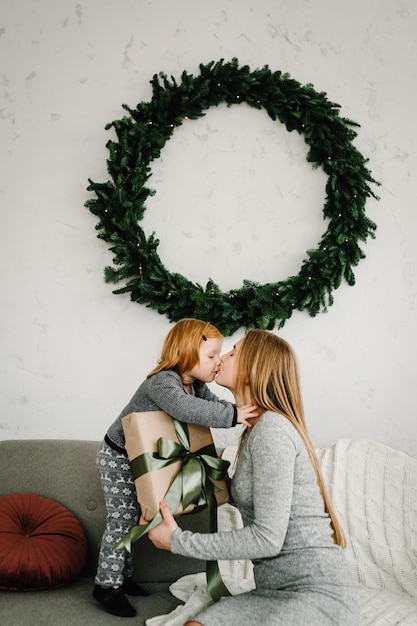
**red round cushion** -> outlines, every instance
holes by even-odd
[[[0,589],[20,591],[59,587],[69,582],[81,572],[85,566],[87,551],[87,542],[82,526],[71,512],[61,504],[51,499],[31,493],[0,496]]]

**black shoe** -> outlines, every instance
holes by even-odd
[[[123,592],[128,595],[135,596],[145,596],[150,595],[144,589],[133,580],[133,578],[130,578],[123,582],[122,588]]]
[[[102,587],[98,585],[95,585],[93,591],[93,596],[98,602],[102,604],[106,611],[114,615],[122,617],[132,617],[136,616],[136,611],[125,595],[122,588],[114,588]]]

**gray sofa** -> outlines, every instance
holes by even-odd
[[[6,626],[86,626],[103,626],[127,623],[142,626],[148,617],[167,613],[174,609],[180,602],[169,593],[169,584],[184,575],[205,570],[205,562],[173,555],[168,552],[155,549],[146,536],[134,544],[135,579],[151,594],[146,597],[129,597],[131,603],[136,607],[138,614],[136,618],[121,618],[108,614],[92,597],[98,550],[105,524],[106,511],[95,460],[98,442],[67,440],[9,440],[0,442],[0,496],[15,493],[34,493],[56,500],[68,508],[82,524],[88,541],[88,557],[85,569],[75,581],[60,588],[41,591],[0,591],[0,623]],[[194,530],[209,531],[207,511],[181,517],[179,521],[182,527]]]
[[[417,626],[417,460],[377,442],[341,439],[331,447],[317,450],[324,478],[338,516],[347,536],[346,556],[357,586],[361,613],[360,626]],[[0,441],[0,495],[31,492],[46,496],[62,503],[74,513],[81,523],[88,539],[89,552],[86,569],[74,582],[56,590],[27,592],[0,592],[0,624],[6,626],[86,626],[123,624],[123,618],[108,615],[91,596],[99,546],[105,522],[105,508],[95,463],[96,442],[80,441]],[[126,622],[142,626],[148,617],[169,613],[179,603],[169,592],[169,584],[184,575],[203,571],[206,563],[156,550],[145,536],[134,545],[135,577],[150,593],[149,597],[129,598],[138,610],[138,617]],[[230,530],[239,527],[240,522],[237,510],[228,504],[219,508],[219,530]],[[185,528],[207,532],[209,528],[207,511],[181,517],[177,520]],[[243,561],[229,562],[226,573],[240,582],[251,577],[251,570]],[[230,445],[221,455],[233,465],[237,449]]]

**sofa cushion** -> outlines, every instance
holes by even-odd
[[[0,589],[17,591],[43,589],[59,587],[73,580],[84,569],[87,553],[87,541],[82,527],[72,512],[61,504],[49,498],[31,493],[0,495]]]

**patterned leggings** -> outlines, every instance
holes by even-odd
[[[107,521],[100,548],[97,571],[94,583],[104,587],[119,587],[133,574],[133,567],[131,555],[124,549],[114,550],[115,545],[130,529],[134,525],[138,523],[140,510],[137,500],[135,485],[128,458],[124,455],[114,450],[103,441],[97,453],[97,464],[103,489],[107,511]]]

